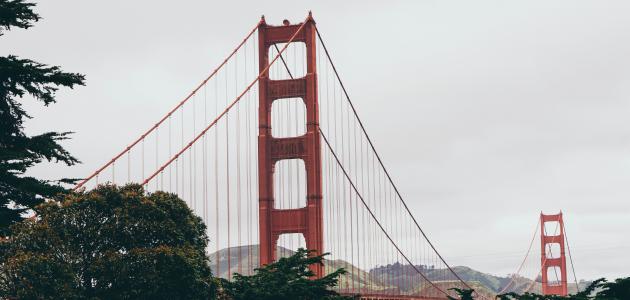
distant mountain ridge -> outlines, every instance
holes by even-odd
[[[416,268],[422,271],[428,279],[439,285],[446,285],[453,280],[446,269],[436,269],[428,266],[420,265],[413,267],[407,264],[396,263],[384,266],[379,266],[366,271],[356,267],[346,261],[338,260],[324,260],[325,270],[347,269],[348,273],[341,278],[339,285],[340,290],[352,291],[352,287],[356,289],[361,286],[368,286],[377,291],[397,290],[409,293],[417,293],[426,288],[431,288],[417,272]],[[258,245],[243,246],[227,248],[209,254],[212,270],[217,277],[228,278],[228,265],[231,266],[229,274],[239,273],[246,275],[253,274],[253,270],[259,263],[259,250]],[[479,293],[491,297],[503,289],[511,280],[510,276],[503,277],[481,272],[465,266],[454,266],[452,268],[458,276]],[[520,277],[516,277],[507,292],[523,293],[532,283],[531,279]],[[286,257],[292,255],[293,251],[279,246],[277,252],[279,257]],[[529,292],[540,293],[540,284],[534,284]],[[575,284],[569,284],[569,293],[576,292]],[[582,281],[579,286],[581,290],[591,283]],[[243,262],[239,267],[238,260]]]

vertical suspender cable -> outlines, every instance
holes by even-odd
[[[180,111],[180,117],[181,129],[180,127],[181,132],[180,139],[182,149],[184,146],[184,107],[183,105]],[[181,180],[182,185],[181,187],[182,195],[179,195],[181,199],[185,193],[185,188],[183,178],[184,180],[184,157],[182,157],[181,166],[181,174],[182,182]],[[179,186],[179,181],[178,184]]]
[[[202,176],[203,186],[203,203],[202,207],[203,211],[203,217],[204,223],[208,224],[208,188],[207,173],[208,165],[207,158],[208,154],[207,143],[207,136],[204,134],[202,144],[203,166],[202,170],[203,174]],[[208,113],[207,108],[207,88],[208,87],[204,86],[203,96],[204,100],[204,124],[207,124],[207,117]]]
[[[230,153],[229,145],[230,147],[229,136],[229,114],[225,114],[225,125],[226,123],[225,132],[226,138],[225,142],[226,158],[226,201],[227,213],[226,211],[227,219],[227,259],[228,263],[227,272],[227,278],[231,280],[231,235],[230,210],[230,158],[229,151]],[[229,67],[225,69],[225,94],[226,106],[228,103],[228,76]]]
[[[355,209],[355,217],[356,239],[356,252],[357,258],[356,263],[357,275],[356,273],[358,290],[360,294],[361,288],[361,282],[360,278],[359,267],[361,264],[361,260],[360,251],[361,247],[359,247],[360,228],[359,227],[358,200],[355,195],[355,201],[354,205]],[[358,180],[359,166],[357,162],[357,145],[356,132],[356,128],[353,123],[352,129],[353,133],[353,139],[354,151],[351,153],[354,157],[354,164],[355,174],[354,179],[356,183]]]
[[[247,275],[251,275],[251,272],[253,268],[252,257],[252,234],[253,230],[252,223],[252,209],[253,201],[251,195],[251,152],[252,154],[251,147],[251,115],[250,111],[251,101],[251,93],[248,93],[246,101],[246,135],[247,133],[246,140],[247,156],[246,161],[247,179],[247,210],[248,218],[247,216],[248,244],[247,248],[248,250],[248,269]],[[247,47],[245,47],[245,75],[246,81],[248,74],[247,51]]]
[[[197,144],[195,143],[190,150],[190,154],[192,157],[191,162],[191,171],[190,169],[191,174],[190,178],[191,192],[190,199],[191,197],[191,208],[198,214],[197,207],[197,203],[196,198],[197,190],[196,186],[197,176],[197,160],[196,162],[197,156]],[[192,118],[192,122],[193,136],[196,136],[196,116],[197,112],[196,103],[196,94],[194,94],[192,104],[193,106],[192,111],[193,115]]]
[[[145,140],[143,136],[142,141],[142,159],[141,157],[142,163],[142,174],[141,172],[143,179],[145,175]]]
[[[171,157],[172,145],[172,117],[169,113],[168,120],[168,157]],[[172,192],[172,168],[170,164],[169,167],[169,192]]]
[[[215,192],[215,213],[216,221],[215,219],[216,249],[216,270],[217,274],[220,274],[220,243],[219,245],[220,239],[219,229],[220,227],[220,213],[219,188],[218,159],[218,154],[219,150],[218,145],[219,128],[217,124],[217,128],[215,130],[215,142],[214,157],[215,155],[214,164]],[[218,116],[218,103],[219,99],[218,94],[218,77],[215,80],[215,117]]]
[[[240,152],[241,152],[240,145],[240,104],[242,103],[238,102],[236,108],[236,162],[237,198],[237,232],[238,266],[238,272],[243,275],[242,269],[241,228],[241,172],[240,174],[241,169]],[[235,67],[235,88],[236,94],[238,91],[238,56],[236,56]]]
[[[158,142],[159,138],[158,132],[159,128],[156,128],[154,132],[155,138],[155,168],[157,169],[159,166],[159,140]],[[156,179],[155,188],[157,190],[159,189],[158,182]]]
[[[259,159],[258,158],[257,151],[254,151],[253,159],[254,157],[253,167],[257,175]],[[259,232],[259,225],[260,217],[258,213],[254,213],[255,220],[254,224],[255,232]],[[260,185],[258,176],[254,176],[254,180],[255,186],[252,192],[257,195],[255,191],[258,191],[259,183]],[[256,53],[258,43],[259,43],[258,35],[255,35],[253,45],[254,53]],[[254,124],[258,124],[259,122],[258,114],[256,109],[253,109]],[[259,62],[259,58],[254,54],[254,61],[253,65],[254,73],[255,75],[257,65]],[[260,93],[256,86],[255,89],[256,92]],[[257,108],[255,100],[254,102],[254,108]],[[257,266],[255,267],[260,267],[260,259]],[[257,237],[259,244],[261,238]]]
[[[130,153],[131,149],[127,150],[127,183],[130,183],[131,181],[131,166],[130,168],[131,162]]]

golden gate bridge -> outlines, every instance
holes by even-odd
[[[206,222],[215,275],[231,278],[234,273],[251,274],[254,268],[271,262],[301,247],[314,250],[315,254],[330,253],[324,266],[311,266],[318,278],[343,266],[347,271],[336,288],[343,294],[360,294],[363,299],[440,299],[456,295],[452,288],[466,289],[479,287],[473,282],[464,280],[445,260],[423,230],[392,178],[360,118],[311,14],[302,23],[292,24],[286,20],[279,26],[268,25],[263,17],[215,70],[171,110],[109,161],[74,187],[76,191],[103,183],[122,184],[140,181],[148,192],[159,190],[176,193]],[[568,293],[567,267],[565,253],[566,236],[562,215],[542,215],[524,260],[498,293],[533,291],[564,295]],[[541,255],[532,279],[524,286],[522,278],[537,233],[541,240]],[[557,223],[555,230],[547,232],[547,222]],[[477,293],[478,298],[492,298],[495,294]]]

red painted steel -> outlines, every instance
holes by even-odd
[[[541,262],[542,284],[542,291],[543,295],[558,295],[565,296],[568,294],[565,249],[564,222],[563,222],[562,213],[554,215],[546,215],[541,213],[540,217],[541,237]],[[559,226],[559,235],[547,235],[545,228],[545,222],[558,222]],[[560,245],[560,255],[556,258],[549,258],[546,250],[549,244],[553,244],[556,243]],[[560,267],[560,282],[550,282],[548,276],[548,269],[554,267]]]
[[[322,185],[320,140],[319,127],[319,110],[317,90],[316,55],[316,34],[315,23],[310,13],[305,23],[291,25],[287,22],[282,26],[268,26],[263,18],[258,28],[259,40],[259,65],[262,75],[259,81],[259,134],[258,139],[259,183],[260,265],[269,264],[276,259],[276,246],[280,234],[299,233],[304,236],[307,248],[314,251],[314,255],[322,254],[323,246]],[[306,168],[307,186],[306,207],[294,209],[276,209],[274,205],[274,193],[273,188],[275,163],[287,159],[302,159]],[[294,36],[293,42],[304,42],[306,47],[307,72],[305,77],[285,80],[273,80],[269,79],[268,64],[269,48],[278,43],[287,43]],[[274,138],[272,134],[271,110],[273,101],[285,98],[301,98],[305,103],[307,119],[307,132],[302,136],[287,138]],[[323,266],[315,265],[311,267],[317,278],[323,276]]]

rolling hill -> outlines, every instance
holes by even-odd
[[[379,266],[366,271],[359,268],[345,261],[339,260],[324,260],[325,270],[335,270],[343,267],[349,272],[340,279],[339,291],[348,291],[357,290],[361,287],[369,286],[373,292],[381,292],[395,290],[410,294],[420,293],[427,294],[433,293],[426,289],[436,289],[429,284],[417,273],[416,268],[422,271],[436,286],[440,288],[453,286],[453,278],[449,274],[448,270],[429,268],[425,266],[418,266],[414,268],[410,265],[397,263],[385,266]],[[259,252],[257,245],[234,247],[209,254],[211,261],[211,268],[217,277],[227,278],[229,274],[238,273],[246,275],[253,274],[253,268],[259,264]],[[511,278],[507,276],[503,277],[481,272],[465,266],[454,266],[453,270],[476,291],[481,294],[492,297],[510,282]],[[532,280],[524,277],[516,277],[508,292],[522,293],[532,284]],[[293,251],[278,246],[278,256],[283,257],[292,255]],[[530,292],[540,293],[540,284],[534,283]],[[569,284],[569,293],[576,292],[575,284]],[[580,290],[585,287],[591,282],[580,282]],[[228,265],[232,266],[228,274]],[[238,260],[244,262],[239,266]]]

